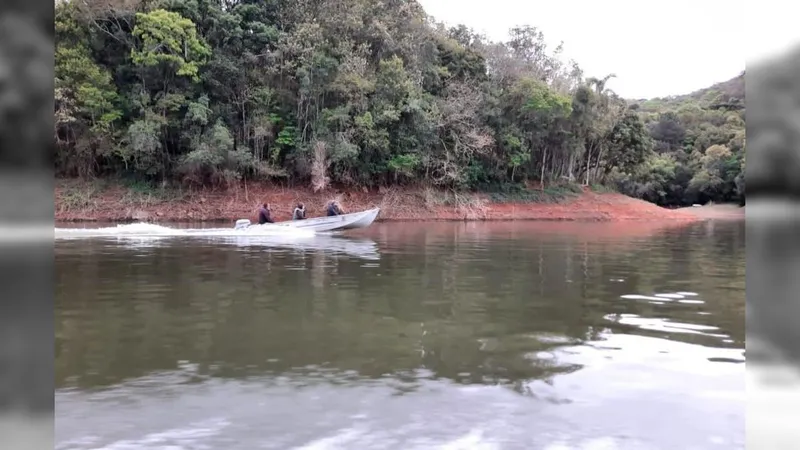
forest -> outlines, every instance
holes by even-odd
[[[491,191],[574,184],[605,187],[664,206],[744,201],[745,133],[744,74],[695,93],[663,99],[635,100],[622,98],[606,87],[615,74],[585,74],[576,61],[564,61],[561,46],[549,49],[541,32],[531,25],[512,28],[506,42],[493,42],[464,26],[447,27],[431,18],[415,0],[90,0],[62,1],[56,3],[55,104],[55,170],[58,178],[118,178],[167,185],[227,187],[247,180],[313,188],[316,192],[334,186],[369,189],[385,186],[426,186],[457,191]]]

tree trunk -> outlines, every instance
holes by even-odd
[[[568,176],[571,182],[572,179],[573,181],[574,175],[574,170],[575,154],[571,153],[569,157],[568,166]]]
[[[542,192],[544,190],[545,180],[545,170],[547,153],[547,149],[546,146],[543,150],[543,154],[541,171],[540,184]]]
[[[584,186],[588,186],[589,185],[590,175],[590,165],[592,149],[593,145],[590,145],[587,149],[587,161],[586,166],[585,181]]]
[[[242,107],[242,139],[243,145],[248,146],[250,145],[249,138],[249,134],[247,125],[246,108],[245,104],[243,102]]]

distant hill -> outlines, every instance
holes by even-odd
[[[684,104],[693,103],[698,104],[702,107],[712,109],[743,109],[745,97],[745,70],[736,77],[687,94],[660,98],[628,100],[629,104],[636,105],[643,111],[655,111],[676,108]]]
[[[710,87],[696,91],[688,95],[690,97],[699,100],[705,98],[709,93],[720,94],[730,99],[744,100],[745,96],[745,70],[737,76],[724,82],[714,84]]]

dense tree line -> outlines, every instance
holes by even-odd
[[[243,179],[280,181],[322,189],[332,184],[353,187],[375,187],[390,184],[426,184],[452,189],[490,189],[527,182],[609,184],[631,194],[664,204],[737,199],[744,186],[737,177],[743,166],[743,111],[695,101],[649,103],[627,102],[605,87],[611,76],[587,79],[576,62],[564,63],[560,47],[549,51],[539,30],[528,26],[511,29],[508,42],[492,42],[462,26],[448,28],[432,20],[414,0],[116,0],[60,1],[56,6],[56,171],[61,176],[129,176],[153,181],[203,185],[230,185]]]
[[[638,110],[647,127],[653,142],[653,150],[644,164],[627,173],[616,173],[611,177],[622,192],[661,204],[676,205],[691,203],[705,203],[709,201],[745,203],[745,141],[744,72],[735,78],[689,95],[660,99],[632,102],[632,107]]]

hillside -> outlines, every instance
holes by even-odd
[[[702,89],[690,94],[688,96],[699,101],[706,100],[711,104],[722,101],[733,102],[743,102],[745,99],[745,78],[746,74],[744,70],[742,73],[735,77],[724,82],[718,83],[708,88]]]
[[[549,49],[541,31],[532,26],[514,27],[505,42],[489,41],[464,26],[448,27],[432,22],[416,1],[321,0],[317,2],[261,1],[221,4],[215,1],[69,0],[56,4],[55,105],[55,168],[57,177],[89,186],[94,180],[134,182],[150,192],[237,192],[248,184],[307,189],[326,197],[338,192],[427,189],[462,196],[516,192],[535,199],[537,194],[525,186],[603,185],[662,206],[743,200],[743,141],[743,111],[712,108],[712,91],[735,92],[734,85],[720,84],[696,98],[631,105],[604,87],[610,75],[586,74],[577,62],[563,63],[559,49]]]
[[[688,94],[677,95],[663,98],[628,100],[629,104],[639,105],[639,110],[652,112],[670,108],[676,108],[682,105],[696,104],[709,109],[722,108],[739,109],[744,108],[745,94],[745,70],[738,75],[726,81],[717,83],[709,87],[698,90]]]
[[[745,130],[744,71],[734,78],[688,94],[656,99],[629,101],[630,107],[636,110],[644,123],[652,141],[654,153],[649,156],[646,162],[631,172],[616,174],[611,183],[623,193],[648,200],[662,205],[685,206],[696,203],[745,203]]]

